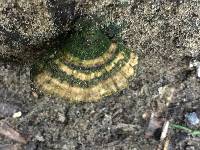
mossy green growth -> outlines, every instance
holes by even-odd
[[[65,52],[69,52],[70,53],[81,60],[93,59],[100,56],[106,51],[107,51],[111,43],[111,40],[99,29],[97,25],[91,22],[84,22],[84,21],[81,23],[81,28],[76,28],[74,32],[71,35],[66,41],[66,43],[64,49]],[[83,27],[82,25],[83,23],[84,25]]]
[[[50,56],[42,58],[38,64],[34,65],[32,71],[33,76],[32,77],[38,88],[47,93],[51,95],[54,95],[65,98],[66,100],[81,101],[96,101],[111,95],[120,91],[128,86],[129,82],[135,75],[136,71],[136,67],[138,63],[138,58],[134,51],[126,47],[121,39],[116,38],[112,36],[108,36],[96,19],[88,17],[84,17],[76,20],[72,27],[72,30],[68,39],[61,39],[59,47],[55,47],[58,51]],[[113,26],[113,36],[117,32]]]

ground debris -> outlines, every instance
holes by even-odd
[[[19,112],[14,113],[12,117],[15,118],[20,118],[22,114],[23,113],[19,111]]]
[[[162,87],[161,86],[158,90],[159,94],[159,101],[157,102],[158,104],[158,109],[161,111],[165,110],[169,105],[172,101],[173,100],[173,96],[175,92],[175,87],[174,87],[170,85],[166,85]]]
[[[163,126],[163,127],[160,139],[162,142],[167,136],[167,135],[169,127],[169,121],[166,121]]]
[[[191,113],[186,113],[185,116],[186,121],[189,125],[196,126],[200,123],[200,121],[196,112],[189,112]]]
[[[0,117],[3,118],[13,116],[13,114],[17,112],[19,109],[17,106],[5,103],[0,103]]]
[[[22,150],[22,148],[20,144],[8,144],[4,145],[0,145],[0,150]]]
[[[160,131],[162,127],[164,122],[163,118],[160,118],[158,114],[153,112],[152,112],[148,126],[145,132],[145,138],[149,138],[155,136],[157,136],[154,138],[160,138],[160,134],[161,134],[160,132],[158,136],[157,131]]]
[[[128,132],[135,131],[136,126],[131,124],[120,123],[115,126],[112,127],[115,129],[122,129],[124,131]]]
[[[26,140],[19,132],[15,130],[11,127],[10,126],[7,122],[3,121],[1,121],[0,124],[0,135],[2,135],[8,138],[23,144],[26,144],[27,142]]]
[[[170,141],[171,140],[167,139],[164,144],[163,149],[164,150],[169,150],[170,145]]]
[[[200,77],[200,61],[195,59],[196,60],[191,61],[189,67],[192,68],[196,68],[197,76],[199,79]]]
[[[172,147],[176,150],[199,150],[200,144],[200,137],[195,137],[182,132],[179,132],[174,135],[172,137],[170,141]]]
[[[167,138],[163,141],[159,143],[161,144],[159,144],[156,150],[173,150],[173,148],[170,142],[170,140],[171,139]]]

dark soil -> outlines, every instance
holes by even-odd
[[[23,113],[20,118],[12,118],[12,116],[6,115],[2,117],[27,138],[28,143],[22,147],[26,150],[98,150],[154,150],[160,142],[153,139],[145,139],[144,134],[148,122],[141,117],[146,112],[159,111],[167,114],[165,115],[175,121],[180,121],[182,118],[182,113],[187,110],[200,109],[200,80],[197,75],[197,69],[189,67],[190,62],[198,59],[200,52],[200,43],[199,39],[200,35],[200,6],[197,1],[183,1],[179,0],[173,1],[154,0],[150,1],[136,0],[122,3],[106,0],[97,2],[88,2],[85,7],[88,14],[94,14],[103,18],[108,25],[111,20],[117,22],[123,26],[121,33],[122,38],[127,46],[136,50],[139,56],[139,67],[137,75],[130,84],[129,88],[116,95],[104,99],[96,103],[71,103],[56,97],[51,97],[37,90],[31,80],[30,75],[31,65],[22,65],[1,60],[0,67],[0,103],[4,103],[12,105]],[[16,143],[7,138],[0,136],[0,145]],[[167,103],[171,103],[167,109]]]

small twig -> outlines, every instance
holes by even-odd
[[[170,127],[177,129],[183,130],[192,135],[193,136],[200,136],[200,130],[193,130],[183,126],[174,124],[170,124]]]

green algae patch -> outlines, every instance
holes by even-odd
[[[70,36],[66,41],[66,42],[64,50],[66,52],[68,52],[81,60],[93,59],[102,55],[109,47],[111,43],[111,41],[101,30],[100,31],[96,25],[90,26],[92,25],[88,25],[88,27],[82,27],[84,28],[74,30],[73,33],[72,32]]]

